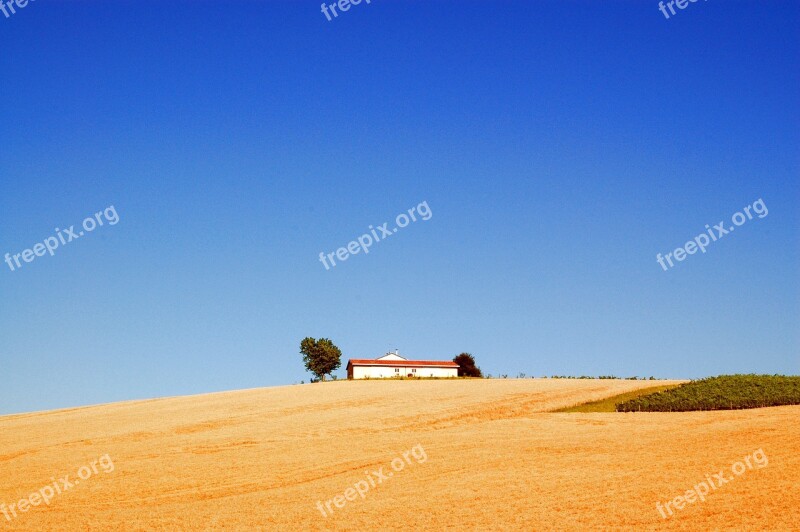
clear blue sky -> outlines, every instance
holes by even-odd
[[[792,1],[696,2],[667,21],[653,1],[371,1],[327,22],[316,1],[132,2],[37,0],[7,19],[0,15],[0,254],[18,253],[112,204],[121,218],[14,271],[0,262],[0,414],[308,381],[297,347],[304,336],[331,337],[347,357],[371,358],[393,348],[412,358],[448,359],[470,351],[486,373],[651,375],[684,379],[733,372],[800,373],[800,4]],[[425,200],[434,214],[328,271],[317,259],[321,251],[328,253]],[[655,260],[761,197],[770,211],[665,272]]]

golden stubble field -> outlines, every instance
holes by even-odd
[[[0,530],[358,530],[381,529],[449,530],[686,529],[800,530],[800,407],[701,413],[649,414],[561,414],[547,411],[666,382],[641,381],[513,379],[501,380],[334,382],[112,404],[85,408],[0,417],[0,504],[11,505],[59,481],[65,474],[74,486],[7,520],[0,512]],[[664,520],[654,504],[673,499],[722,469],[731,477],[731,465],[761,448],[769,459],[767,467],[751,469]]]

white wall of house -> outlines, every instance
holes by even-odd
[[[457,368],[447,368],[427,367],[411,368],[400,365],[394,366],[359,366],[357,365],[353,367],[353,379],[376,378],[389,378],[399,376],[407,376],[410,374],[416,377],[457,377]]]

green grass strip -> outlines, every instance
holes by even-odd
[[[553,412],[562,413],[571,413],[612,412],[616,412],[616,405],[642,396],[649,395],[678,387],[679,385],[661,385],[637,390],[614,396],[593,402],[585,403],[556,410]]]
[[[745,409],[791,405],[800,405],[800,376],[766,375],[747,374],[749,375],[726,375],[693,381],[673,389],[620,401],[615,410],[622,412],[674,412]]]

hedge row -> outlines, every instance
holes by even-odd
[[[749,375],[730,375],[708,378],[691,382],[669,390],[648,395],[622,402],[616,405],[617,412],[673,412],[707,410],[727,410],[789,405],[800,405],[800,377],[795,376],[747,374]]]

